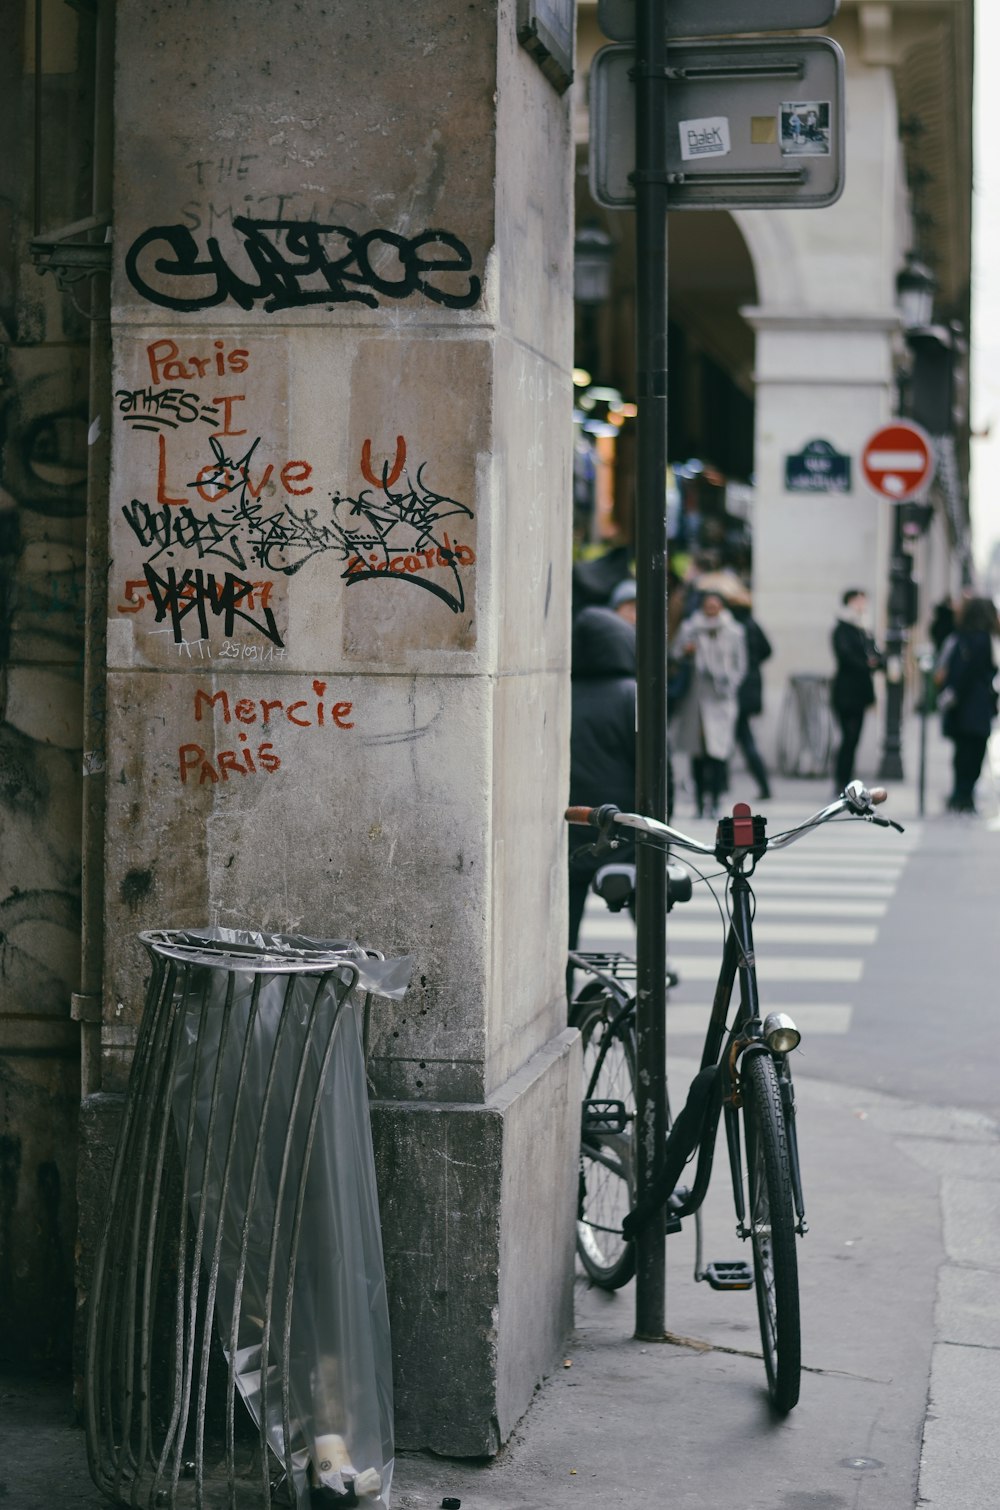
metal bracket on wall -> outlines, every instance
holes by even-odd
[[[98,995],[73,992],[70,999],[70,1015],[72,1020],[83,1023],[100,1023],[102,1019],[101,1000]]]
[[[111,233],[110,216],[97,215],[88,217],[49,233],[33,237],[29,243],[29,251],[32,261],[41,273],[52,272],[61,291],[71,293],[73,285],[83,279],[111,269]],[[99,241],[88,239],[95,232],[103,232],[103,240]]]

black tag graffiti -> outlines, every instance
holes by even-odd
[[[235,216],[233,222],[253,278],[243,277],[231,268],[216,236],[207,236],[203,256],[191,229],[181,224],[151,227],[139,235],[126,252],[125,271],[132,286],[148,301],[178,312],[213,308],[230,300],[246,311],[259,302],[265,313],[311,305],[354,302],[376,309],[380,299],[404,299],[418,292],[433,302],[451,309],[466,309],[478,302],[482,281],[471,272],[472,258],[467,245],[447,231],[432,228],[410,238],[380,228],[361,234],[347,227],[317,222]],[[439,275],[468,274],[464,289],[452,293],[436,280]],[[187,297],[168,290],[178,279],[197,286]],[[387,249],[390,254],[388,270],[383,265]]]
[[[348,585],[370,579],[403,581],[421,587],[443,600],[456,615],[465,611],[465,596],[458,566],[474,564],[475,554],[471,547],[452,542],[449,533],[439,528],[443,520],[455,516],[474,517],[470,508],[427,487],[423,480],[424,464],[418,468],[416,484],[397,489],[389,487],[387,464],[381,492],[363,491],[358,499],[335,495],[332,527],[340,539],[347,567],[343,575]],[[425,573],[433,567],[448,568],[448,587]]]
[[[196,615],[201,639],[208,639],[208,614],[224,618],[224,632],[227,639],[232,637],[237,618],[248,624],[279,647],[283,644],[272,611],[262,605],[263,622],[240,609],[240,604],[253,595],[253,584],[228,573],[220,586],[214,574],[205,574],[199,569],[185,570],[179,578],[174,568],[169,568],[163,578],[147,563],[143,570],[158,624],[169,615],[175,643],[182,644],[184,620],[192,613]]]
[[[140,544],[146,549],[156,546],[150,561],[165,553],[171,554],[177,549],[193,551],[199,560],[211,555],[228,561],[241,570],[246,570],[247,563],[239,542],[235,536],[236,522],[220,520],[213,512],[200,516],[188,505],[166,505],[155,509],[142,500],[133,499],[130,505],[123,506],[122,513]]]

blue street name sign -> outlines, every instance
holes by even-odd
[[[785,489],[790,492],[829,493],[843,494],[851,492],[851,456],[836,451],[832,444],[825,440],[817,439],[806,444],[801,452],[785,457]]]

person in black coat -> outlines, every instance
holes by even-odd
[[[980,774],[998,704],[994,683],[997,671],[993,656],[992,637],[1000,632],[995,605],[989,598],[971,598],[959,608],[956,630],[942,651],[936,678],[939,685],[938,706],[942,714],[942,731],[953,743],[953,788],[947,804],[950,811],[975,813],[974,790]]]
[[[581,610],[573,624],[572,653],[570,779],[569,804],[591,806],[612,802],[625,812],[635,811],[636,707],[636,655],[634,627],[612,609],[594,606]],[[580,829],[571,829],[569,876],[569,949],[576,949],[587,892],[598,865],[591,856],[572,853],[586,842]],[[632,847],[616,851],[615,860],[632,860]]]
[[[756,744],[750,720],[763,711],[763,682],[760,667],[772,654],[772,647],[764,630],[753,617],[749,606],[731,604],[733,615],[742,626],[746,638],[748,670],[740,686],[738,694],[738,716],[735,733],[736,744],[742,752],[749,772],[758,784],[758,800],[766,800],[771,796],[768,773],[764,761]]]
[[[883,659],[867,627],[867,597],[863,590],[852,587],[843,594],[841,611],[832,634],[832,643],[836,667],[831,689],[831,706],[840,728],[841,738],[835,761],[835,781],[838,794],[855,777],[854,762],[862,731],[865,712],[875,701],[873,672],[883,667]]]

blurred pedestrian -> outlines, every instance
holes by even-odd
[[[698,815],[716,816],[720,798],[728,786],[728,761],[733,750],[738,712],[738,692],[747,670],[746,635],[718,594],[709,591],[703,595],[699,608],[682,623],[679,633],[679,653],[689,661],[691,680],[674,720],[675,748],[689,755]]]
[[[636,704],[635,628],[610,608],[594,606],[583,609],[574,620],[572,639],[570,805],[593,806],[611,802],[627,813],[635,810]],[[599,864],[590,855],[573,854],[574,834],[571,829],[569,871],[569,949],[576,949],[588,889]],[[616,860],[630,861],[635,855],[632,845],[616,851]],[[572,991],[572,970],[567,970],[567,993]]]
[[[636,611],[637,589],[635,578],[627,577],[615,586],[610,596],[609,605],[619,616],[634,627],[636,622]]]
[[[748,771],[757,783],[759,800],[768,800],[771,795],[768,771],[755,741],[751,720],[763,711],[763,684],[760,666],[772,655],[772,646],[764,630],[752,615],[750,604],[734,604],[730,606],[734,617],[742,627],[746,638],[747,658],[747,672],[740,686],[738,696],[738,715],[735,732],[735,742],[743,754]]]
[[[945,642],[954,631],[956,619],[955,611],[951,600],[945,597],[935,605],[929,627],[929,633],[936,655],[939,654]]]
[[[835,761],[835,780],[837,793],[842,792],[855,775],[854,765],[866,711],[875,701],[873,672],[883,668],[884,660],[869,629],[867,596],[863,589],[851,588],[843,593],[841,610],[832,634],[832,643],[836,666],[831,691],[831,705],[840,729],[841,738]]]
[[[935,678],[939,688],[938,707],[942,716],[942,731],[953,744],[953,786],[947,805],[949,810],[961,813],[975,813],[974,792],[982,767],[993,722],[998,713],[998,698],[994,683],[997,671],[993,653],[993,637],[1000,633],[996,608],[989,598],[970,598],[959,607],[955,630],[942,649]]]

